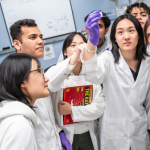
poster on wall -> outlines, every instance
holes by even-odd
[[[44,51],[44,60],[47,60],[55,58],[55,53],[54,52],[53,45],[51,44],[47,44],[46,46],[45,44]]]

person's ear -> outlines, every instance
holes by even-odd
[[[105,30],[105,34],[103,35],[106,35],[108,33],[109,29],[110,28],[106,28]]]
[[[22,43],[18,40],[15,40],[14,39],[13,44],[17,52],[18,53],[22,53],[21,44]]]
[[[26,88],[26,85],[24,81],[23,82],[21,85],[22,90],[23,89]]]
[[[67,56],[67,50],[66,50],[63,52],[64,56]]]
[[[89,33],[89,32],[85,26],[85,30],[88,35]]]

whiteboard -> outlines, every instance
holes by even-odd
[[[43,39],[45,39],[62,35],[77,31],[76,30],[74,20],[71,7],[70,0],[2,0],[1,3],[2,9],[8,31],[11,41],[12,41],[9,30],[10,26],[15,22],[22,19],[34,19],[36,22],[38,27],[43,35]]]

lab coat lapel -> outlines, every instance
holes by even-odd
[[[130,78],[134,83],[134,79],[131,71],[128,65],[124,59],[119,49],[120,54],[119,63],[119,67],[120,67],[122,71],[124,71],[125,74],[129,77],[130,77]]]
[[[142,60],[139,72],[137,78],[136,82],[138,82],[144,74],[146,70],[149,66],[148,61],[150,61],[150,57],[147,57],[143,60]]]

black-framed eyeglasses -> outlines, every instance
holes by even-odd
[[[43,78],[44,76],[44,70],[42,68],[38,68],[38,69],[30,71],[31,72],[37,71],[38,73],[42,73]]]

